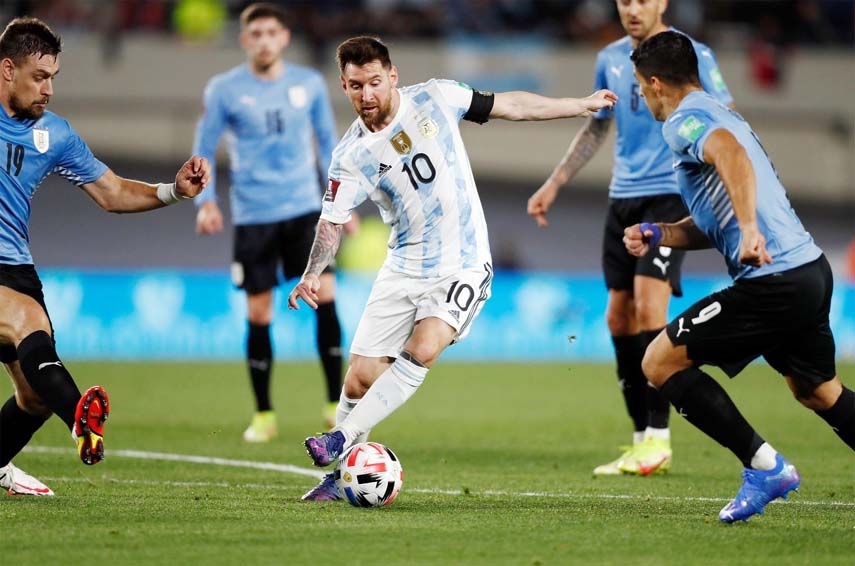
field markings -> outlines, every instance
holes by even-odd
[[[184,462],[208,465],[254,469],[306,476],[321,479],[326,473],[322,471],[293,465],[212,457],[131,450],[109,450],[109,457],[113,457],[160,461]],[[504,497],[529,497],[582,499],[638,500],[684,502],[728,502],[729,498],[698,497],[592,493],[588,494],[534,491],[517,492],[490,490],[485,491],[430,488],[408,488],[407,491],[419,493],[458,496],[463,495],[474,495]],[[273,490],[291,490],[297,487],[273,484],[212,482],[164,481],[109,478],[100,478],[111,483],[134,485],[154,485],[182,487],[213,487]],[[855,502],[829,501],[815,501],[798,499],[789,501],[776,500],[771,503],[777,504],[828,507],[855,507]],[[32,453],[71,454],[77,453],[73,448],[67,448],[40,446],[26,446],[23,451]],[[91,478],[45,477],[45,480],[69,482],[92,482]]]

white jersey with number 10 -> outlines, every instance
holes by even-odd
[[[391,123],[380,132],[370,132],[360,118],[354,121],[334,151],[329,172],[329,186],[324,198],[322,219],[339,224],[347,222],[353,209],[369,198],[378,206],[384,222],[391,226],[389,249],[385,265],[390,270],[421,278],[440,277],[491,263],[486,223],[468,158],[459,129],[459,122],[469,109],[473,95],[472,88],[452,81],[433,79],[427,82],[399,89],[401,105]]]

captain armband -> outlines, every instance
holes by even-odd
[[[479,124],[483,124],[487,122],[493,107],[495,95],[491,92],[482,92],[477,90],[473,90],[472,100],[469,109],[463,117],[464,120],[474,122]]]

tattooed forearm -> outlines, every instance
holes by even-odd
[[[575,176],[578,171],[586,164],[601,146],[606,139],[612,120],[602,120],[589,117],[585,124],[573,139],[564,156],[553,172],[552,176],[559,184],[563,184]]]
[[[334,258],[338,250],[340,244],[343,228],[341,224],[333,224],[328,221],[321,219],[318,224],[308,263],[305,272],[307,274],[313,274],[319,276]]]

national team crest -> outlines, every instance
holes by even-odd
[[[409,154],[412,148],[412,142],[408,135],[404,130],[396,134],[391,138],[390,142],[398,154],[405,155]]]
[[[33,129],[33,136],[34,144],[38,152],[44,154],[49,148],[49,131],[46,129],[37,127]]]
[[[308,94],[304,86],[294,86],[289,89],[288,93],[289,95],[289,99],[293,107],[297,108],[301,108],[305,107],[308,102]]]
[[[426,118],[420,121],[418,125],[420,132],[424,138],[432,138],[436,136],[438,132],[438,126],[435,120],[431,118]]]

